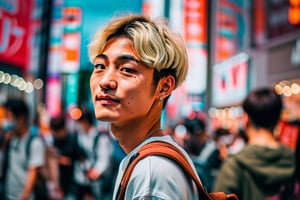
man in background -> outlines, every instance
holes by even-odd
[[[80,149],[84,152],[85,156],[84,160],[76,160],[74,167],[74,183],[72,187],[71,192],[70,199],[76,199],[80,200],[87,196],[91,197],[95,200],[103,199],[104,175],[110,170],[113,151],[113,145],[110,137],[106,134],[98,131],[95,125],[95,116],[90,110],[86,109],[87,110],[83,110],[82,115],[77,121],[78,125],[78,131],[76,134],[77,143]]]
[[[57,117],[51,118],[50,122],[50,126],[51,132],[53,136],[53,147],[55,148],[57,156],[57,160],[59,169],[59,184],[64,197],[70,192],[70,188],[72,183],[74,171],[74,164],[76,160],[84,159],[84,154],[80,148],[78,147],[75,134],[69,132],[66,126],[66,120],[63,114]]]
[[[294,154],[292,150],[277,141],[273,134],[276,126],[280,118],[283,105],[281,98],[273,89],[265,88],[259,88],[251,92],[243,102],[245,130],[248,141],[247,145],[239,152],[228,157],[223,163],[219,172],[216,177],[213,190],[216,191],[223,191],[227,193],[236,193],[239,199],[248,200],[263,200],[273,196],[280,191],[281,187],[290,181],[294,171],[295,163]]]
[[[2,179],[3,183],[4,199],[13,200],[28,200],[34,198],[34,189],[37,179],[39,168],[45,164],[45,147],[41,138],[37,137],[31,138],[29,128],[29,117],[30,119],[29,107],[23,99],[15,98],[11,99],[8,99],[4,105],[5,109],[5,119],[3,124],[6,136],[6,145],[4,154]]]

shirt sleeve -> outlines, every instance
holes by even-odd
[[[158,156],[149,156],[138,162],[138,163],[134,169],[126,189],[125,198],[127,200],[131,199],[138,200],[149,199],[153,200],[168,199],[176,200],[189,199],[197,199],[196,195],[193,191],[192,186],[192,182],[185,175],[182,169],[174,162],[166,158]]]
[[[28,162],[28,166],[31,167],[40,167],[44,165],[45,163],[45,146],[41,138],[37,137],[33,139],[30,146]]]

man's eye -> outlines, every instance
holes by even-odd
[[[94,67],[96,69],[105,69],[105,66],[102,64],[95,64]]]
[[[128,68],[124,67],[120,70],[127,73],[133,73],[137,71],[131,68]]]

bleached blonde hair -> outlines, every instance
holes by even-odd
[[[114,37],[125,36],[131,40],[134,48],[139,55],[142,63],[149,67],[153,67],[159,72],[163,71],[167,75],[169,70],[171,75],[173,75],[176,81],[175,89],[185,80],[188,69],[188,59],[185,45],[180,35],[171,32],[163,20],[154,20],[142,15],[134,15],[130,15],[115,17],[102,29],[97,32],[89,45],[89,57],[91,62],[94,63],[95,59],[104,49],[108,40]]]

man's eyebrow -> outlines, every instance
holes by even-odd
[[[141,63],[141,61],[137,59],[133,56],[131,55],[125,54],[120,56],[119,55],[118,60],[129,60],[134,61],[138,63]]]
[[[108,60],[108,57],[104,54],[100,54],[95,57],[97,58],[102,58]]]
[[[116,59],[119,60],[126,60],[135,61],[137,63],[142,63],[142,62],[133,56],[128,54],[123,54],[125,55],[121,55]],[[108,56],[104,54],[100,54],[95,57],[97,58],[103,58],[101,59],[109,60]]]

